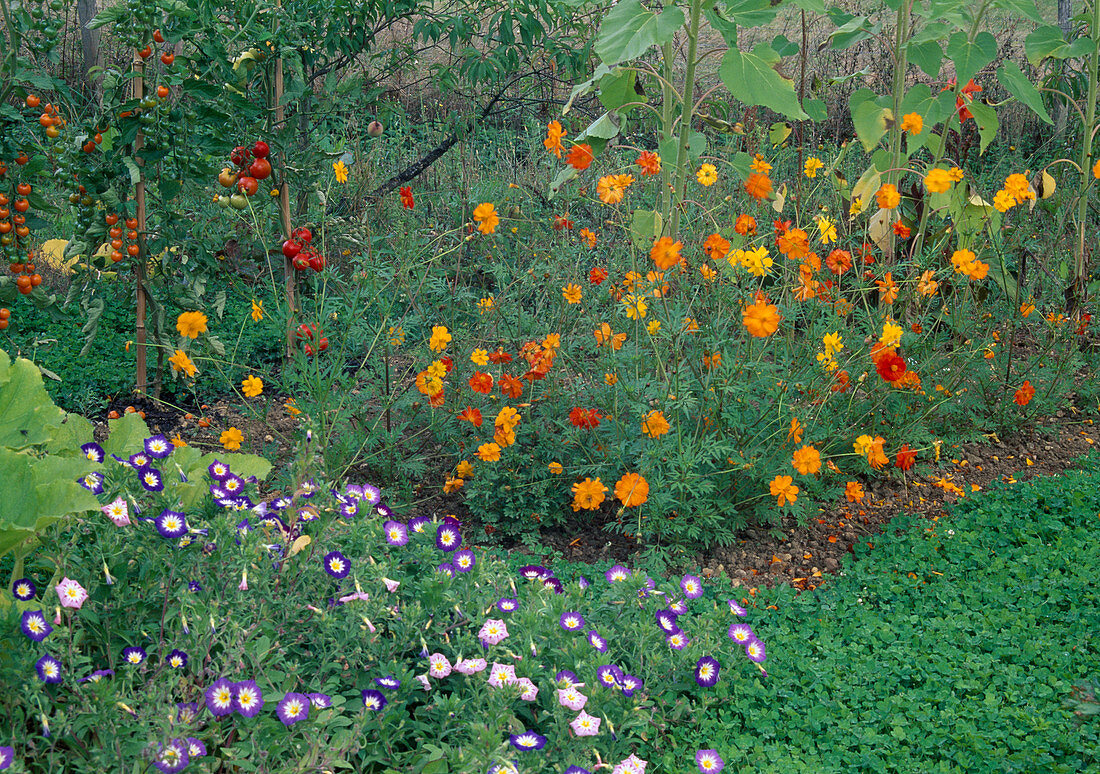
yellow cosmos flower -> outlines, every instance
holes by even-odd
[[[562,288],[562,295],[565,301],[570,304],[576,304],[580,302],[582,297],[582,289],[580,285],[574,283],[570,283]]]
[[[429,343],[429,348],[434,351],[441,352],[446,349],[447,346],[452,339],[452,337],[445,326],[433,326],[432,333]]]
[[[183,371],[188,377],[194,377],[197,372],[197,368],[185,352],[177,349],[172,357],[169,358],[169,362],[174,372]]]
[[[348,170],[342,159],[333,164],[334,175],[337,181],[342,184],[347,182],[348,178]]]
[[[900,342],[903,331],[902,327],[888,320],[883,327],[882,335],[879,340],[883,346],[892,348],[897,346]]]
[[[251,316],[254,322],[260,322],[264,317],[264,309],[262,300],[252,299],[251,304]]]
[[[717,171],[715,166],[708,163],[703,163],[697,172],[696,177],[698,182],[707,188],[717,182]]]
[[[934,168],[929,170],[924,179],[925,186],[930,193],[944,193],[949,190],[952,182],[952,176],[948,171],[940,168]]]
[[[919,135],[923,129],[923,119],[921,115],[915,112],[904,115],[901,126],[902,131],[906,132],[912,135]]]
[[[221,434],[219,441],[227,451],[236,451],[240,450],[243,439],[243,435],[240,430],[235,427],[231,427]]]
[[[807,178],[816,178],[817,172],[824,167],[824,163],[819,159],[815,157],[811,157],[805,161],[804,168],[804,173]]]
[[[477,365],[484,366],[488,364],[489,360],[487,350],[483,349],[474,349],[470,356],[470,360]]]
[[[262,380],[250,374],[247,378],[242,381],[242,391],[245,396],[251,398],[259,396],[262,392],[264,386]]]
[[[208,318],[202,312],[196,311],[188,311],[180,314],[177,319],[177,329],[180,335],[188,338],[195,339],[201,334],[207,332],[207,322]]]

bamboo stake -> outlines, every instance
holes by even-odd
[[[143,145],[143,132],[139,129],[134,141],[134,157],[139,169],[139,175],[135,191],[136,211],[139,252],[135,266],[136,304],[136,328],[135,333],[136,355],[136,381],[135,388],[138,393],[144,393],[148,385],[147,367],[146,294],[144,285],[146,253],[145,242],[146,220],[145,187],[143,163],[137,156]],[[143,95],[143,61],[140,56],[135,55],[134,63],[135,75],[132,82],[134,100],[140,100]]]
[[[285,357],[288,361],[294,354],[294,323],[296,308],[296,271],[291,261],[284,256],[284,270],[285,288],[288,312],[285,347]],[[286,151],[282,148],[281,155],[283,168],[279,186],[279,210],[284,239],[289,239],[291,232],[291,222],[288,183],[286,177]],[[285,108],[282,102],[284,90],[283,59],[280,55],[275,61],[274,109],[276,126],[282,127],[285,121]]]

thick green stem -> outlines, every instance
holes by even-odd
[[[907,56],[912,0],[903,0],[898,11],[894,51],[893,94],[893,124],[889,130],[890,169],[887,174],[886,182],[896,185],[899,181],[902,156],[902,145],[901,114],[904,97],[908,64]]]
[[[662,108],[661,115],[662,127],[661,140],[667,140],[672,137],[673,127],[673,111],[674,89],[672,85],[674,49],[671,42],[662,45],[662,63],[663,67],[662,94]],[[662,163],[660,176],[661,188],[660,206],[663,217],[663,229],[667,229],[670,222],[670,215],[672,203],[671,188],[671,171],[666,161]]]
[[[1075,257],[1074,284],[1070,312],[1077,312],[1084,304],[1088,277],[1088,262],[1086,257],[1085,240],[1086,221],[1088,209],[1088,193],[1092,163],[1093,130],[1096,118],[1097,85],[1100,68],[1100,0],[1093,0],[1091,11],[1090,30],[1093,42],[1093,49],[1089,59],[1088,82],[1088,92],[1085,104],[1085,124],[1082,129],[1082,140],[1080,160],[1081,176],[1081,188],[1078,202],[1077,223],[1077,241]]]
[[[677,179],[671,216],[672,222],[669,233],[674,240],[678,234],[682,202],[686,193],[686,181],[688,161],[688,150],[691,137],[691,130],[694,107],[694,84],[697,61],[698,31],[702,9],[702,0],[692,0],[688,25],[688,46],[682,109],[680,120],[676,169]]]

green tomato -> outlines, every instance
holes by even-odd
[[[237,193],[228,198],[231,207],[237,210],[244,210],[248,208],[248,198],[242,193]],[[220,197],[223,199],[226,197]]]

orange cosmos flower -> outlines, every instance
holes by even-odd
[[[772,182],[767,175],[758,173],[751,173],[745,182],[745,190],[749,195],[758,200],[762,200],[768,198],[772,190]]]
[[[900,202],[900,196],[895,185],[891,184],[883,184],[880,188],[876,195],[876,200],[880,209],[893,209],[897,207]]]
[[[656,438],[662,435],[667,434],[670,430],[670,425],[660,410],[652,410],[643,417],[641,428],[643,433],[651,438]]]
[[[506,374],[502,374],[500,381],[501,394],[512,399],[518,399],[522,393],[522,382],[518,379],[510,376]]]
[[[626,187],[630,185],[633,181],[633,177],[629,175],[610,175],[600,178],[597,184],[597,196],[606,204],[615,204],[621,202],[624,197]]]
[[[777,497],[777,503],[780,508],[789,503],[793,504],[796,501],[799,488],[793,484],[793,477],[787,476],[777,475],[774,480],[770,483],[770,491],[772,495]]]
[[[564,148],[562,142],[565,133],[561,124],[556,119],[548,124],[547,136],[543,142],[546,149],[560,159]]]
[[[757,227],[756,221],[752,216],[745,214],[740,214],[736,220],[734,227],[736,233],[743,236],[755,235]]]
[[[434,408],[439,408],[443,406],[445,401],[444,391],[441,387],[438,392],[429,395],[429,405]]]
[[[801,442],[803,431],[803,427],[797,418],[792,417],[790,424],[787,439],[791,442],[796,444]]]
[[[867,458],[872,467],[877,470],[888,464],[889,460],[883,449],[884,439],[877,435],[867,451]]]
[[[577,482],[572,485],[573,498],[572,507],[574,511],[585,510],[595,510],[606,498],[607,487],[603,485],[600,478],[592,479],[587,477],[581,482]]]
[[[900,219],[893,224],[893,231],[899,238],[906,239],[911,235],[911,229],[900,220]]]
[[[454,492],[461,488],[465,483],[464,479],[449,476],[446,480],[443,489],[444,493],[449,494]]]
[[[813,446],[804,446],[794,452],[792,459],[792,465],[801,475],[813,475],[820,472],[822,465],[820,453]]]
[[[896,466],[903,471],[908,471],[913,467],[916,457],[916,451],[911,449],[908,444],[904,444],[898,452],[896,458]]]
[[[849,481],[846,485],[845,494],[848,502],[862,502],[865,495],[864,489],[860,483],[853,481]]]
[[[473,212],[473,220],[478,223],[478,230],[482,233],[487,235],[494,233],[496,228],[499,224],[500,220],[493,203],[482,203],[475,208]]]
[[[582,288],[578,285],[574,283],[571,283],[566,286],[562,287],[562,295],[565,301],[570,304],[576,304],[580,302],[582,297]]]
[[[923,296],[928,297],[934,295],[937,291],[939,283],[932,278],[934,274],[933,270],[926,270],[922,275],[917,285],[918,292]]]
[[[597,234],[586,228],[582,228],[579,233],[580,237],[585,241],[589,249],[594,249],[597,242]]]
[[[809,252],[809,248],[808,235],[803,229],[787,229],[782,235],[777,237],[776,242],[780,252],[792,260],[799,260],[806,256]]]
[[[476,371],[469,379],[468,383],[471,389],[475,392],[483,394],[489,394],[492,389],[494,381],[491,374],[483,372]]]
[[[838,249],[833,249],[826,258],[825,264],[832,272],[838,276],[842,275],[852,267],[852,258],[849,251]]]
[[[595,267],[590,270],[589,277],[590,283],[597,286],[607,279],[608,275],[608,271],[601,267]]]
[[[506,427],[496,427],[494,433],[493,439],[500,447],[505,448],[514,444],[516,439],[514,431]]]
[[[882,379],[892,384],[896,383],[903,375],[906,372],[907,366],[903,358],[898,355],[892,350],[888,350],[886,354],[876,360],[876,370]]]
[[[462,421],[468,421],[476,427],[482,427],[483,419],[480,410],[472,407],[468,407],[457,415],[458,419]]]
[[[1036,391],[1034,387],[1031,385],[1028,379],[1015,393],[1014,398],[1014,402],[1021,406],[1027,406],[1034,396]]]
[[[924,177],[924,183],[927,190],[931,193],[944,193],[948,191],[953,181],[951,173],[944,169],[940,168],[931,168]]]
[[[614,489],[616,497],[623,503],[624,507],[635,507],[640,506],[648,500],[649,485],[645,478],[636,473],[626,473],[616,484]]]
[[[704,243],[704,250],[712,260],[717,261],[726,257],[731,247],[730,242],[717,233],[713,233],[707,237]]]
[[[655,240],[650,253],[650,257],[661,271],[667,270],[676,265],[682,260],[680,253],[683,244],[679,241],[675,242],[669,236],[663,236]]]
[[[883,279],[874,281],[878,286],[881,300],[885,304],[891,304],[897,299],[899,292],[899,288],[892,278],[892,272],[886,272]]]
[[[646,175],[656,175],[660,173],[661,169],[661,159],[659,155],[650,151],[643,151],[635,162],[641,169],[641,174]]]
[[[776,333],[781,318],[775,305],[768,304],[764,298],[759,296],[754,304],[746,306],[743,312],[743,323],[749,334],[755,337],[766,337]]]
[[[501,448],[496,442],[492,442],[483,444],[478,447],[477,455],[482,461],[491,462],[499,461],[501,457]]]
[[[579,171],[585,170],[590,166],[594,159],[593,151],[590,145],[586,144],[579,144],[572,147],[566,158],[566,163]]]

